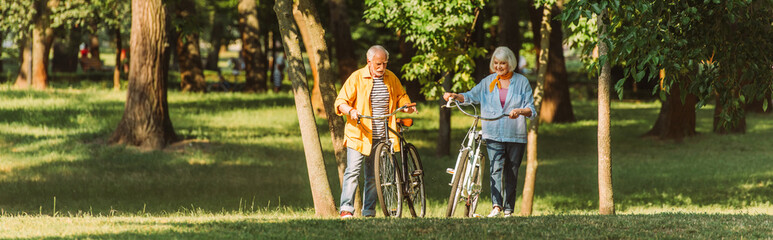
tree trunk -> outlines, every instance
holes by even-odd
[[[124,114],[111,138],[110,143],[138,146],[143,149],[161,149],[178,138],[174,131],[169,115],[167,99],[167,85],[171,46],[168,38],[167,7],[161,0],[132,0],[132,18],[130,46],[131,53],[128,91]]]
[[[31,75],[32,81],[26,78],[28,76],[20,73],[15,84],[16,88],[28,88],[31,82],[33,88],[41,90],[48,87],[48,76],[47,72],[50,48],[54,38],[54,33],[50,26],[50,19],[51,9],[58,5],[58,1],[47,1],[35,2],[35,6],[37,13],[34,18],[34,26],[32,32],[32,44],[29,57],[27,60],[31,62],[32,66]]]
[[[311,102],[315,115],[322,118],[326,118],[325,111],[325,107],[322,99],[320,87],[319,71],[318,66],[314,63],[318,61],[318,54],[319,49],[316,49],[317,46],[310,43],[312,37],[309,32],[308,26],[302,12],[299,9],[297,0],[293,6],[293,15],[296,23],[297,23],[307,54],[309,61],[313,79],[313,86],[311,94]]]
[[[199,32],[187,32],[180,30],[177,35],[178,37],[176,43],[177,60],[180,67],[181,90],[184,92],[203,92],[206,88],[206,82],[204,77],[199,45]],[[182,20],[195,18],[197,16],[194,0],[186,0],[179,3],[176,12],[177,17]]]
[[[289,76],[292,82],[298,119],[303,140],[307,167],[316,215],[328,217],[336,216],[336,209],[325,170],[321,147],[314,117],[311,108],[308,89],[306,83],[305,70],[302,58],[299,42],[299,32],[293,21],[291,16],[292,4],[291,0],[276,0],[274,7],[274,11],[276,12],[287,58]]]
[[[355,45],[352,39],[348,15],[346,12],[347,8],[347,4],[345,0],[330,0],[328,4],[330,15],[330,26],[335,46],[335,54],[337,59],[337,63],[340,83],[345,82],[349,75],[358,69],[357,57],[354,52],[354,47]]]
[[[52,47],[53,49],[52,66],[51,68],[53,72],[67,72],[72,73],[77,72],[78,66],[78,53],[81,35],[80,29],[67,29],[63,31],[65,35],[55,40]]]
[[[481,9],[479,14],[479,18],[475,23],[474,30],[472,35],[474,44],[475,42],[479,47],[483,47],[487,49],[495,49],[497,44],[492,40],[486,37],[486,29],[484,27],[485,22],[489,20],[491,16],[491,8],[488,4]],[[479,83],[482,79],[491,74],[489,63],[490,59],[485,56],[481,56],[475,59],[474,58],[475,63],[474,82]]]
[[[5,36],[6,36],[4,31],[0,30],[0,74],[4,73],[3,63],[2,58],[3,46],[2,42],[6,41],[5,40]],[[2,76],[0,83],[1,83],[8,79],[6,79]]]
[[[695,135],[696,119],[695,106],[697,102],[697,97],[692,94],[687,94],[685,98],[685,102],[682,102],[681,95],[681,90],[678,86],[674,86],[668,95],[666,101],[662,103],[658,118],[651,130],[644,134],[644,136],[654,136],[663,139],[671,139],[679,141],[686,137]]]
[[[450,109],[446,108],[439,108],[439,120],[438,135],[436,152],[436,156],[440,157],[443,156],[448,156],[450,153],[450,144],[451,122],[451,113]],[[452,73],[446,72],[445,78],[442,85],[445,92],[451,92],[451,87]],[[442,98],[439,101],[441,105],[444,104]]]
[[[266,62],[266,57],[261,45],[260,38],[260,29],[258,17],[256,1],[252,0],[240,0],[238,5],[239,21],[239,28],[241,33],[242,49],[240,55],[245,63],[245,90],[249,92],[265,92],[267,89]]]
[[[717,95],[715,110],[713,116],[713,131],[718,134],[744,134],[746,131],[746,115],[743,111],[743,108],[733,109],[727,111],[741,111],[742,117],[740,117],[736,123],[734,123],[727,121],[720,115],[724,107],[724,105]]]
[[[607,60],[602,66],[598,86],[598,131],[597,135],[598,143],[598,173],[599,195],[599,213],[603,215],[614,215],[615,213],[613,194],[611,168],[611,145],[610,128],[611,124],[610,113],[610,84],[611,66]],[[606,24],[605,20],[607,11],[603,10],[602,14],[598,16],[597,21],[599,28],[598,38],[603,39],[606,34]],[[599,40],[599,56],[606,56],[608,53],[608,47],[605,41]]]
[[[538,132],[540,121],[538,118],[530,122],[527,138],[527,165],[522,197],[521,216],[530,216],[532,212],[534,191],[534,187],[536,180],[536,175],[538,164],[537,152],[538,148]],[[543,102],[543,90],[546,80],[547,67],[539,70],[536,89],[535,87],[533,94],[534,96],[534,105],[535,109],[539,109]],[[553,39],[551,34],[552,30],[552,24],[550,23],[551,13],[549,10],[544,10],[541,25],[541,44],[544,46],[549,46],[547,43]],[[540,63],[544,65],[549,61],[549,54],[552,49],[552,45],[548,48],[544,48],[539,57]]]
[[[305,42],[313,47],[308,49],[315,49],[314,53],[307,52],[308,55],[315,55],[314,60],[311,65],[316,67],[319,73],[320,80],[319,85],[326,115],[328,120],[328,125],[331,136],[335,154],[340,184],[343,182],[343,176],[346,165],[346,151],[343,140],[344,136],[344,120],[335,114],[334,103],[337,96],[335,85],[337,78],[331,63],[329,51],[324,37],[325,31],[321,24],[316,8],[311,0],[299,0],[297,8],[302,15],[308,31],[309,35]]]
[[[19,62],[21,63],[19,68],[18,73],[14,86],[16,88],[28,88],[31,80],[30,75],[32,71],[32,61],[31,63],[32,52],[30,46],[31,46],[30,41],[28,36],[27,38],[21,39],[18,44],[20,51],[20,55]]]
[[[99,20],[95,18],[95,19],[90,22],[89,29],[90,29],[89,42],[88,48],[91,55],[91,59],[101,63],[100,52],[100,44],[98,34],[99,29],[98,26]],[[101,69],[103,67],[99,63],[97,69]]]
[[[220,69],[218,65],[220,49],[223,44],[223,37],[225,26],[221,18],[225,18],[223,10],[219,8],[215,8],[210,39],[212,48],[207,57],[206,62],[205,69],[217,71],[220,74]]]
[[[115,45],[116,45],[115,63],[113,77],[113,85],[114,83],[113,89],[116,91],[120,90],[121,86],[120,81],[120,75],[122,63],[121,55],[122,49],[122,40],[121,36],[120,25],[113,29]]]
[[[562,42],[563,38],[561,21],[556,19],[551,19],[550,23],[552,30],[550,34],[550,40],[548,44],[544,41],[540,41],[543,46],[549,46],[543,49],[551,48],[550,55],[547,64],[539,63],[547,66],[547,73],[545,77],[545,97],[541,108],[539,112],[540,120],[549,123],[575,122],[575,118],[573,111],[569,90],[569,83],[566,68]],[[550,12],[552,16],[556,16],[560,15],[562,10],[561,1],[557,1]]]
[[[498,40],[500,46],[505,46],[511,49],[515,54],[516,64],[521,57],[519,53],[522,43],[517,13],[518,11],[518,1],[510,0],[497,0],[499,11]]]

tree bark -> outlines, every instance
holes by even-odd
[[[436,156],[440,157],[450,155],[450,149],[451,117],[451,113],[450,109],[446,108],[439,108],[439,118],[438,135],[436,152]],[[443,86],[445,92],[451,92],[451,87],[452,73],[449,72],[448,71],[444,77]],[[438,100],[441,105],[444,104],[442,98]]]
[[[530,121],[527,138],[527,165],[522,197],[521,216],[530,216],[532,212],[534,191],[534,187],[536,180],[536,176],[538,164],[537,152],[538,148],[537,142],[538,138],[538,132],[540,120],[538,119]],[[541,68],[538,74],[537,85],[533,92],[534,98],[534,105],[535,109],[539,109],[543,102],[543,90],[546,80],[546,76],[547,68]],[[549,10],[544,10],[541,25],[541,44],[544,46],[549,46],[547,43],[553,39],[551,34],[552,30],[552,24],[550,23],[551,13]],[[552,45],[551,47],[543,49],[539,58],[540,64],[547,64],[552,49]]]
[[[307,52],[308,55],[315,55],[314,60],[311,65],[316,67],[319,73],[319,86],[326,116],[328,120],[328,125],[332,140],[336,160],[339,179],[341,184],[343,181],[343,176],[346,165],[346,152],[343,139],[344,137],[344,120],[335,114],[334,103],[337,96],[335,85],[337,78],[331,63],[329,51],[325,39],[325,30],[322,26],[315,5],[309,0],[299,0],[297,8],[301,14],[309,34],[307,45],[313,46],[306,49],[316,49],[314,53]]]
[[[184,92],[203,92],[206,88],[206,82],[203,73],[203,69],[200,52],[199,41],[199,32],[185,31],[180,30],[177,34],[176,48],[177,56],[177,60],[180,67],[181,90]],[[195,5],[195,2],[191,0],[183,0],[177,5],[176,14],[179,19],[192,19],[197,17]]]
[[[31,62],[32,66],[31,74],[24,75],[20,73],[15,84],[16,88],[28,88],[30,84],[29,79],[25,78],[29,76],[33,77],[31,83],[33,88],[40,90],[44,89],[48,87],[48,71],[47,73],[50,48],[54,38],[54,33],[50,26],[50,21],[51,9],[58,5],[58,1],[53,0],[49,1],[36,1],[35,6],[37,13],[34,18],[34,26],[32,32],[32,44],[30,53],[25,60]]]
[[[519,53],[521,48],[522,42],[518,20],[518,1],[510,0],[498,0],[499,15],[498,36],[498,41],[500,46],[505,46],[511,49],[515,54],[517,63],[521,57]]]
[[[744,111],[743,113],[743,108],[730,110],[733,111],[742,111],[742,117],[738,121],[734,123],[727,121],[720,115],[724,106],[724,105],[720,100],[718,96],[716,100],[715,110],[713,116],[713,131],[718,134],[744,134],[746,131],[746,115]]]
[[[347,8],[347,4],[345,0],[329,0],[328,5],[330,16],[330,26],[335,46],[335,54],[337,59],[337,63],[340,83],[345,82],[349,75],[358,69],[357,57],[354,52],[354,47],[355,45],[352,39],[348,15],[346,12]]]
[[[0,73],[4,73],[3,63],[2,59],[3,45],[2,43],[5,39],[5,35],[6,36],[4,31],[0,30]],[[8,79],[1,78],[3,79],[1,81],[0,79],[0,83],[1,83]]]
[[[540,120],[549,123],[562,123],[575,121],[569,90],[569,83],[566,68],[562,42],[563,38],[561,21],[556,19],[551,19],[550,23],[552,30],[550,34],[550,40],[547,45],[545,41],[541,41],[541,45],[546,46],[552,50],[547,64],[539,63],[547,66],[547,72],[545,78],[545,96],[540,112]],[[562,8],[561,1],[557,1],[550,12],[552,16],[557,16],[561,14]]]
[[[53,55],[51,63],[52,67],[51,68],[53,72],[66,72],[73,73],[77,71],[78,67],[78,53],[81,35],[80,29],[63,29],[64,35],[54,41],[52,46],[53,50]]]
[[[674,86],[668,95],[666,101],[662,103],[658,118],[650,131],[644,134],[644,136],[654,136],[660,139],[670,139],[680,141],[685,137],[696,135],[695,127],[696,127],[696,111],[695,106],[697,102],[697,97],[692,94],[687,94],[683,103],[680,95],[682,90],[678,86]]]
[[[205,69],[217,71],[220,74],[220,69],[218,65],[220,49],[223,44],[223,37],[224,33],[225,25],[222,20],[218,20],[225,17],[222,9],[216,7],[214,13],[211,33],[210,38],[212,48],[207,57],[206,62]]]
[[[174,131],[169,115],[167,97],[167,85],[171,46],[168,38],[167,7],[161,0],[132,0],[132,21],[130,45],[131,55],[131,68],[129,74],[129,82],[124,114],[111,138],[109,143],[138,146],[143,149],[161,149],[178,138]]]
[[[598,131],[597,135],[598,141],[598,173],[599,195],[599,213],[603,215],[614,215],[615,213],[613,194],[611,168],[611,143],[610,128],[611,124],[610,113],[610,82],[611,68],[610,64],[607,60],[602,66],[598,86]],[[607,11],[603,10],[602,14],[598,16],[597,21],[599,28],[598,39],[599,37],[599,56],[606,56],[608,53],[608,47],[603,39],[606,35],[606,24],[605,20]]]
[[[116,91],[120,90],[121,86],[120,79],[120,75],[122,64],[121,60],[122,44],[120,25],[114,28],[113,30],[115,45],[116,45],[115,64],[113,74],[113,85],[114,83],[113,89]]]
[[[262,49],[260,38],[260,27],[258,17],[256,1],[252,0],[240,0],[238,5],[239,21],[239,28],[241,33],[242,47],[240,55],[245,65],[245,90],[249,92],[263,92],[267,91],[266,60],[265,52]]]
[[[568,76],[566,71],[564,54],[562,40],[563,42],[562,24],[560,20],[555,19],[551,19],[550,24],[552,29],[549,43],[543,46],[543,42],[539,33],[539,25],[533,26],[532,30],[535,36],[533,40],[537,56],[541,56],[540,51],[543,48],[550,48],[554,50],[550,52],[550,56],[547,63],[541,63],[538,58],[536,69],[538,72],[542,66],[547,66],[547,71],[545,81],[545,89],[543,103],[539,112],[541,121],[549,123],[559,123],[572,122],[576,121],[573,111],[569,90]],[[539,24],[539,20],[543,14],[545,6],[538,8],[530,8],[530,19],[533,24]],[[556,17],[561,13],[563,6],[563,1],[557,1],[551,8],[551,14]]]
[[[335,206],[325,170],[321,147],[314,117],[311,108],[308,89],[306,84],[305,69],[303,64],[299,41],[299,32],[291,17],[292,5],[291,0],[276,0],[274,7],[274,11],[276,12],[287,58],[289,76],[292,82],[297,114],[304,145],[304,149],[315,210],[317,216],[333,217],[337,215]]]
[[[321,96],[319,71],[318,66],[314,63],[318,61],[318,54],[319,49],[316,49],[317,46],[310,43],[312,37],[309,32],[310,31],[303,14],[299,8],[297,0],[293,6],[293,14],[295,21],[297,24],[306,50],[313,79],[313,87],[311,93],[311,102],[316,116],[323,118],[328,118],[325,114],[326,110]]]

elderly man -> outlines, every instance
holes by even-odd
[[[360,173],[364,171],[363,206],[362,215],[366,217],[375,217],[375,207],[377,200],[372,152],[372,146],[381,141],[386,141],[386,129],[384,129],[384,121],[389,121],[390,128],[395,126],[395,117],[388,120],[365,120],[358,124],[358,115],[385,115],[406,104],[410,103],[410,100],[395,74],[386,69],[389,54],[385,48],[378,44],[369,48],[367,52],[367,66],[356,71],[346,80],[335,101],[335,110],[338,115],[348,115],[344,140],[347,147],[347,165],[344,175],[340,205],[340,218],[349,218],[353,216],[355,191]],[[415,106],[404,110],[408,113],[416,112]]]

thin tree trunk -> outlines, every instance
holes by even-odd
[[[180,67],[181,90],[184,92],[203,92],[206,88],[206,82],[204,78],[201,58],[199,46],[199,32],[188,32],[178,31],[176,44],[177,60]],[[181,2],[177,7],[176,14],[179,19],[192,19],[197,17],[195,3],[191,0],[186,0]]]
[[[274,11],[276,12],[284,45],[284,50],[287,56],[288,70],[292,84],[298,118],[304,145],[304,149],[312,194],[315,208],[316,215],[328,217],[336,216],[336,210],[325,170],[321,147],[309,96],[308,88],[306,84],[305,69],[303,64],[301,52],[299,44],[299,32],[292,19],[292,4],[291,0],[276,0],[274,7]]]
[[[124,114],[111,138],[110,143],[138,146],[143,149],[161,149],[178,138],[174,131],[169,115],[167,99],[167,87],[169,60],[171,48],[167,33],[168,26],[167,19],[167,6],[160,0],[132,0],[132,21],[130,45],[131,55],[131,68],[129,74],[129,82]]]
[[[30,80],[32,69],[32,63],[31,59],[32,55],[30,40],[29,41],[30,36],[20,40],[18,45],[20,50],[20,57],[19,62],[21,63],[19,68],[18,73],[14,86],[16,88],[28,88],[30,84]]]
[[[222,20],[218,20],[221,18],[225,18],[224,14],[223,14],[221,9],[215,8],[210,38],[212,48],[207,57],[206,62],[205,69],[220,72],[218,65],[220,49],[223,44],[223,37],[225,26]]]
[[[335,154],[339,179],[339,183],[343,184],[343,176],[346,166],[346,152],[343,139],[344,137],[344,122],[342,118],[336,115],[334,108],[334,104],[337,93],[335,86],[337,78],[331,63],[329,51],[324,37],[325,31],[321,24],[319,17],[313,2],[306,0],[299,0],[298,9],[304,19],[303,23],[305,23],[310,37],[304,40],[309,40],[307,44],[317,51],[313,53],[307,52],[308,55],[316,55],[311,65],[316,66],[320,76],[319,86],[325,111],[328,121],[328,125],[331,136]]]
[[[2,42],[6,41],[5,40],[5,36],[6,36],[4,31],[0,30],[0,73],[4,73],[3,63],[2,58],[3,46]],[[8,79],[2,79],[4,80],[0,80],[0,84],[1,83]]]
[[[50,48],[54,38],[54,33],[50,26],[50,19],[51,9],[58,5],[58,1],[47,1],[35,2],[35,7],[38,13],[35,15],[34,26],[32,32],[32,44],[29,57],[32,67],[31,73],[24,76],[20,74],[15,85],[18,88],[28,88],[31,82],[26,77],[31,75],[32,79],[31,83],[33,88],[40,90],[44,89],[48,87],[48,76],[47,72]]]
[[[450,152],[451,114],[450,109],[446,108],[439,108],[439,118],[438,135],[436,152],[436,156],[448,156]],[[452,73],[446,71],[446,75],[444,76],[443,87],[446,92],[451,92],[451,87]],[[438,100],[443,105],[442,98]]]
[[[347,79],[349,75],[358,69],[357,57],[354,52],[354,47],[355,45],[352,39],[348,15],[346,12],[347,8],[347,4],[345,0],[330,0],[328,4],[330,15],[330,27],[334,41],[339,77],[339,82],[342,83]]]
[[[530,122],[527,138],[527,165],[522,197],[521,216],[530,216],[532,212],[534,191],[534,187],[536,180],[536,176],[538,164],[537,152],[538,148],[538,132],[540,120],[536,119]],[[544,8],[543,17],[541,25],[541,44],[548,47],[548,42],[552,39],[551,35],[552,27],[550,23],[551,13],[546,6]],[[536,88],[534,90],[534,105],[535,109],[539,109],[543,101],[543,90],[545,83],[547,68],[543,68],[539,70]],[[539,60],[542,65],[547,64],[551,48],[543,48]]]
[[[612,184],[611,165],[610,110],[610,84],[611,66],[607,60],[602,66],[599,78],[598,97],[598,173],[599,195],[599,212],[603,215],[614,215],[615,213]],[[597,22],[599,26],[599,56],[606,56],[608,53],[608,47],[603,39],[606,35],[606,25],[605,20],[607,11],[603,10],[602,14],[598,15]]]
[[[113,74],[113,84],[114,84],[113,88],[115,91],[119,91],[121,87],[120,79],[120,75],[122,63],[121,61],[122,43],[120,25],[113,29],[115,45],[116,45],[115,64]]]
[[[316,116],[323,118],[328,118],[325,114],[325,107],[321,96],[319,71],[318,66],[314,63],[318,61],[318,54],[319,49],[316,49],[317,46],[310,43],[312,37],[309,32],[307,20],[299,9],[297,0],[293,6],[293,14],[295,21],[298,25],[299,30],[306,50],[309,61],[313,79],[313,86],[311,94],[311,102]]]
[[[267,83],[265,53],[262,49],[260,38],[260,27],[258,17],[256,1],[252,0],[240,0],[238,5],[239,19],[239,28],[241,33],[242,49],[240,54],[245,65],[245,90],[249,92],[265,92],[267,89]]]

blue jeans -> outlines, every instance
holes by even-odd
[[[525,143],[506,142],[499,142],[487,139],[486,143],[488,154],[490,161],[491,177],[490,181],[491,187],[491,196],[493,205],[501,208],[507,211],[513,212],[516,198],[516,188],[518,172],[524,153],[526,145]],[[504,207],[503,204],[503,189],[504,191]]]
[[[342,191],[340,201],[340,211],[354,212],[354,201],[360,173],[364,171],[364,180],[363,203],[362,216],[375,216],[375,207],[377,203],[377,193],[375,187],[375,181],[373,153],[374,147],[371,152],[370,156],[366,156],[355,150],[347,147],[347,164],[343,179]]]

